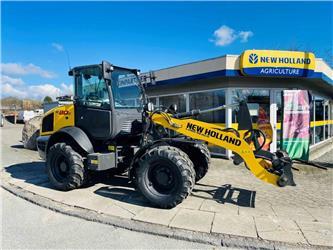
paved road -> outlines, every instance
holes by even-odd
[[[86,249],[132,249],[134,248],[147,249],[213,249],[213,246],[178,240],[135,232],[97,223],[91,222],[76,218],[60,214],[33,204],[17,197],[1,189],[1,195],[3,204],[2,221],[2,240],[1,249],[29,249],[33,248],[44,249],[54,248],[61,249],[65,248]]]

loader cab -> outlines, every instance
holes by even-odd
[[[85,131],[92,139],[103,140],[112,139],[120,135],[131,135],[132,123],[137,120],[141,121],[141,115],[143,104],[145,97],[144,91],[139,80],[137,70],[118,67],[103,61],[102,64],[78,67],[71,70],[68,74],[74,77],[75,111],[75,126],[79,127]]]

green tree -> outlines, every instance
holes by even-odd
[[[53,100],[50,96],[46,96],[43,101],[45,103],[49,103],[53,102]]]

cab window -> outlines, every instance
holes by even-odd
[[[107,86],[102,76],[98,67],[94,68],[84,69],[78,72],[76,76],[77,85],[76,93],[76,97],[80,104],[86,106],[106,109],[110,109],[110,100],[108,91]]]
[[[140,87],[139,88],[140,83],[137,75],[131,71],[126,69],[115,67],[111,75],[111,85],[113,96],[114,101],[114,105],[116,109],[136,108],[140,108],[142,105],[142,97]]]

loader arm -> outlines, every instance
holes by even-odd
[[[284,186],[280,180],[281,178],[281,172],[272,171],[271,164],[266,161],[265,159],[256,157],[249,143],[244,140],[244,133],[247,131],[238,131],[238,136],[236,133],[224,130],[213,124],[208,123],[188,118],[182,119],[174,118],[171,114],[165,113],[152,113],[151,118],[152,122],[177,132],[191,138],[200,140],[232,151],[241,157],[251,172],[258,178],[268,183],[279,186]],[[291,163],[288,171],[291,176]],[[289,185],[294,185],[293,180]]]

